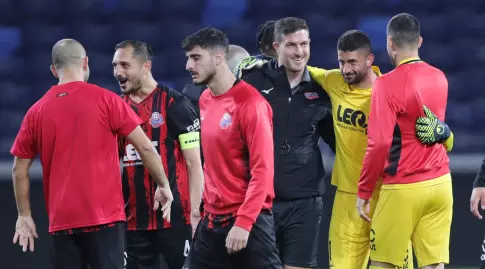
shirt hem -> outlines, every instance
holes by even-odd
[[[422,182],[432,180],[440,177],[450,173],[450,170],[447,164],[446,166],[439,167],[423,172],[418,172],[407,176],[399,175],[394,176],[384,175],[382,189],[386,188],[385,184],[386,185],[390,185],[394,184],[399,185]],[[389,186],[386,187],[389,188]]]
[[[81,224],[69,225],[64,225],[49,227],[49,233],[57,232],[70,229],[82,228],[87,227],[101,225],[108,224],[116,222],[124,222],[127,220],[123,217],[112,217],[105,219]]]

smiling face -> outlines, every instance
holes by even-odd
[[[366,76],[369,71],[369,67],[371,67],[373,60],[373,55],[369,54],[368,50],[364,49],[358,49],[353,51],[344,51],[338,50],[338,58],[340,70],[344,78],[345,82],[351,85],[357,84],[361,82]]]
[[[146,72],[146,64],[140,59],[134,55],[132,47],[126,47],[117,49],[114,55],[112,64],[113,66],[113,73],[119,84],[123,94],[131,94],[136,92],[140,90],[142,86],[143,77]]]
[[[306,66],[308,62],[310,55],[310,41],[309,34],[308,30],[302,29],[290,34],[284,35],[277,41],[273,44],[278,54],[278,59],[289,71],[294,72],[299,72],[303,70]]]

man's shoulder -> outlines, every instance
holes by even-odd
[[[205,85],[197,85],[192,82],[190,82],[185,85],[182,92],[184,94],[190,99],[194,101],[198,101],[202,93],[208,87]]]
[[[85,83],[81,86],[86,90],[105,95],[111,95],[109,96],[118,95],[112,91],[108,89],[95,84],[89,83]]]
[[[336,87],[340,87],[347,86],[347,85],[341,72],[339,69],[330,69],[332,70],[327,70],[327,72],[325,74],[326,85],[325,86],[330,88],[330,87],[334,88]]]
[[[239,82],[244,84],[241,86],[243,87],[241,90],[236,93],[235,100],[239,105],[246,106],[256,106],[260,104],[261,103],[267,103],[266,99],[263,96],[257,88],[250,84],[244,81]]]

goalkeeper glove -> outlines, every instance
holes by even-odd
[[[269,61],[268,58],[263,55],[258,55],[254,56],[251,56],[244,58],[240,61],[239,62],[233,72],[236,77],[240,79],[244,70],[249,70],[255,68],[261,68],[265,63]]]
[[[437,143],[443,143],[447,151],[449,152],[452,150],[454,139],[453,135],[450,129],[447,124],[439,120],[435,114],[431,110],[425,106],[422,106],[426,117],[419,117],[416,121],[416,134],[421,143],[428,145],[431,145]]]

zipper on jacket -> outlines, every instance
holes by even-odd
[[[282,147],[281,145],[281,154],[285,155],[289,153],[291,148],[289,144],[288,143],[288,134],[290,125],[291,113],[291,103],[292,99],[291,94],[290,97],[288,99],[288,110],[287,108],[288,115],[286,124],[285,137],[285,143]]]

